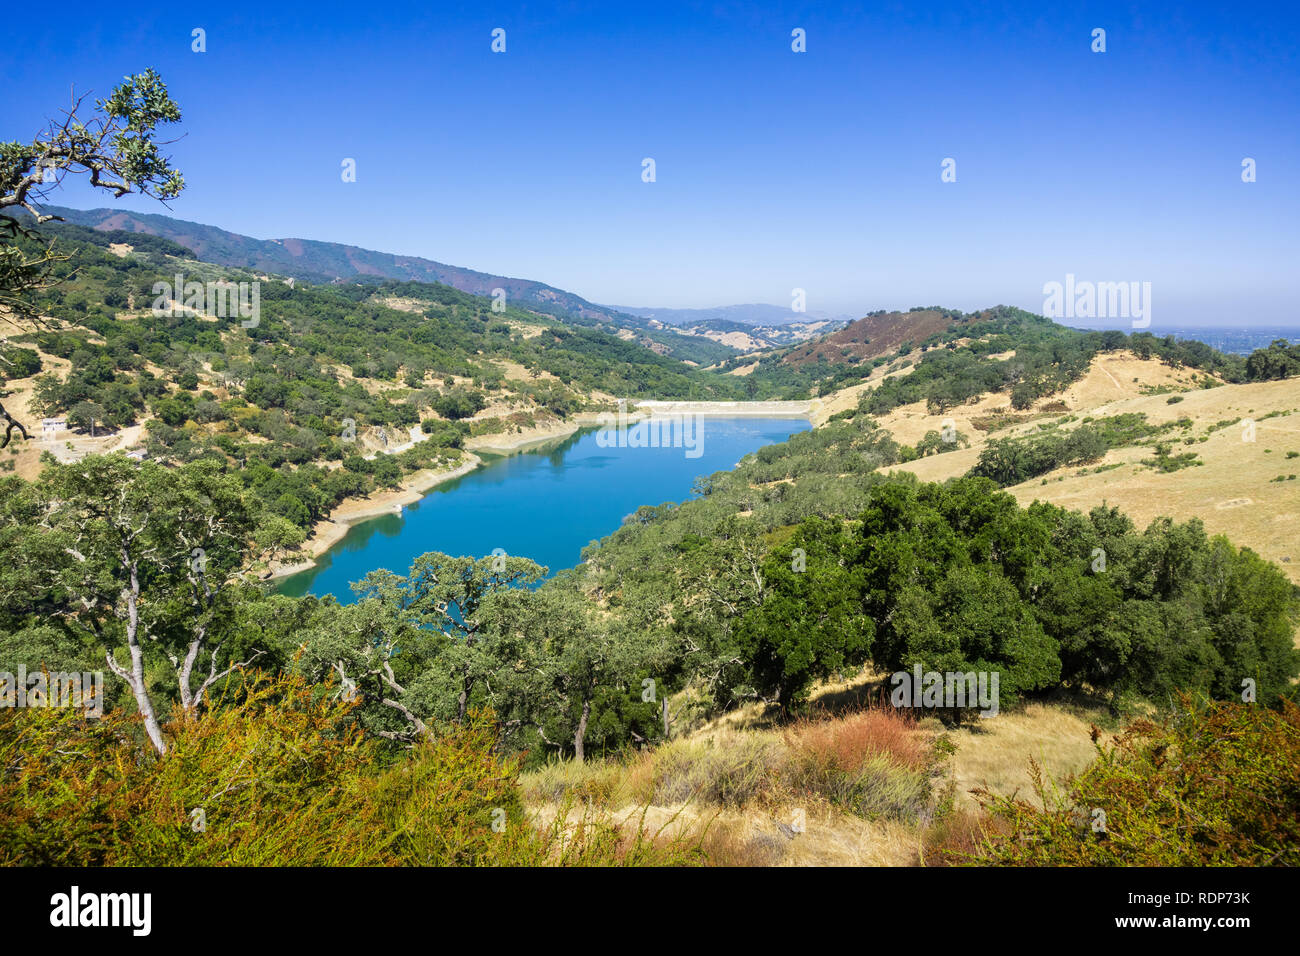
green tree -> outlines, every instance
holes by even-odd
[[[546,576],[547,569],[526,558],[498,554],[482,558],[454,557],[438,552],[427,553],[416,559],[405,577],[386,570],[373,571],[352,587],[362,599],[376,600],[400,621],[434,630],[445,636],[447,643],[439,655],[439,663],[455,689],[455,719],[463,721],[470,707],[472,695],[495,669],[495,660],[483,647],[481,608],[486,597],[501,589],[536,584]]]
[[[96,425],[107,420],[108,414],[103,407],[96,403],[83,401],[78,403],[69,410],[66,420],[70,427],[87,431],[94,437]]]
[[[20,322],[38,326],[43,322],[32,295],[58,284],[53,267],[69,257],[55,252],[52,241],[35,257],[19,248],[16,239],[40,239],[38,232],[3,210],[18,208],[31,215],[36,225],[59,218],[42,212],[39,204],[71,173],[87,173],[91,185],[111,191],[117,198],[134,191],[163,200],[175,197],[184,188],[183,178],[160,153],[155,136],[158,126],[180,121],[180,111],[157,74],[152,70],[126,78],[107,99],[96,101],[97,113],[86,121],[77,115],[85,96],[78,99],[30,143],[0,142],[0,307]],[[7,424],[2,447],[7,445],[15,428],[27,439],[26,428],[0,406],[0,414]]]
[[[248,561],[258,521],[239,480],[209,460],[173,469],[116,455],[90,456],[74,464],[51,464],[35,482],[4,498],[0,535],[5,552],[25,557],[0,571],[0,604],[11,614],[33,609],[100,649],[110,670],[130,688],[151,743],[160,754],[167,749],[160,726],[159,703],[168,697],[168,672],[183,712],[200,706],[207,690],[241,664],[231,653],[247,649],[224,630],[240,594],[239,575]],[[205,665],[208,673],[195,688],[195,668]],[[249,661],[265,652],[253,649]]]
[[[855,542],[844,533],[841,521],[812,517],[801,524],[790,542],[769,554],[763,565],[765,592],[763,603],[745,615],[740,631],[740,646],[759,693],[787,709],[798,708],[814,681],[859,668],[869,660],[875,623],[863,613],[861,602],[861,577],[853,557]]]
[[[499,664],[492,704],[511,724],[531,726],[544,744],[583,762],[593,730],[602,744],[620,747],[635,737],[643,739],[655,722],[656,703],[641,699],[643,679],[655,668],[655,644],[614,618],[596,612],[579,592],[570,587],[551,584],[536,592],[516,588],[494,592],[484,603],[486,645]]]

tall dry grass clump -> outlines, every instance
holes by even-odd
[[[815,760],[833,765],[839,769],[849,771],[874,757],[882,757],[899,766],[917,770],[927,770],[933,761],[933,743],[918,731],[915,718],[908,712],[889,708],[874,708],[836,719],[822,720],[806,718],[794,725],[785,735],[792,748]]]
[[[679,739],[620,760],[579,764],[569,761],[557,762],[523,776],[524,795],[532,802],[557,803],[566,800],[602,803],[665,806],[688,804],[726,809],[788,805],[793,798],[819,797],[858,815],[903,817],[923,812],[930,804],[931,782],[948,750],[929,733],[921,731],[909,713],[880,708],[833,718],[805,718],[781,731],[738,731],[727,728],[714,729],[706,736]]]
[[[768,735],[738,735],[720,744],[712,740],[694,741],[664,748],[654,756],[652,801],[660,805],[670,805],[692,801],[715,806],[737,808],[752,804],[769,802],[780,793],[783,779],[786,775],[789,755],[779,741]]]
[[[790,759],[787,774],[789,788],[815,795],[855,815],[869,819],[921,820],[934,816],[932,777],[941,757],[935,743],[917,731],[914,719],[908,714],[882,707],[831,720],[804,720],[785,733]]]
[[[796,862],[827,865],[829,861],[861,865],[865,862],[916,863],[920,831],[945,819],[952,805],[951,786],[936,786],[951,752],[946,737],[919,726],[911,713],[880,707],[837,717],[811,716],[779,729],[739,729],[725,724],[609,761],[558,761],[521,776],[521,789],[528,804],[546,815],[556,806],[604,810],[627,823],[657,821],[656,841],[670,831],[713,866],[765,866]]]

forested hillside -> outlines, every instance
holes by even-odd
[[[285,519],[306,530],[345,498],[395,484],[410,472],[455,461],[466,436],[528,428],[621,398],[736,399],[744,392],[738,379],[703,371],[602,330],[571,327],[552,318],[438,285],[391,281],[319,285],[301,284],[198,262],[169,240],[144,237],[140,248],[118,254],[108,248],[128,236],[55,226],[56,249],[72,258],[54,267],[59,283],[35,296],[35,307],[54,319],[42,329],[9,334],[2,350],[4,381],[29,388],[32,413],[65,418],[75,433],[91,437],[143,425],[138,443],[154,461],[177,463],[207,458],[225,463]],[[174,285],[178,273],[188,282],[258,282],[260,309],[257,324],[163,301],[161,310],[155,283]],[[26,238],[18,248],[35,251],[40,242]]]
[[[1248,367],[1246,359],[1218,352],[1202,343],[1137,332],[1076,330],[1014,307],[1000,306],[971,314],[934,307],[903,313],[875,313],[822,339],[765,356],[747,377],[756,389],[776,387],[805,395],[823,395],[866,380],[876,369],[909,370],[876,388],[870,411],[878,415],[902,404],[923,400],[940,411],[989,392],[1006,392],[1016,408],[1026,407],[1036,399],[1060,391],[1084,373],[1094,355],[1124,349],[1180,367],[1189,367],[1231,382],[1266,379],[1265,366]],[[744,359],[732,359],[720,368],[728,371],[744,364]]]
[[[374,251],[343,244],[300,239],[261,240],[206,225],[162,215],[100,208],[83,210],[48,205],[47,211],[63,218],[68,224],[97,231],[134,236],[132,244],[147,243],[150,237],[162,237],[194,251],[196,257],[220,266],[277,274],[316,284],[361,279],[412,281],[448,285],[474,295],[488,296],[494,288],[503,287],[512,301],[517,300],[527,308],[586,324],[642,324],[633,316],[588,302],[578,296],[533,280],[514,279],[414,257]]]

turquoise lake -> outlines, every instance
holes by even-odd
[[[600,447],[595,428],[585,429],[556,445],[489,461],[475,471],[439,486],[401,512],[360,522],[309,570],[285,579],[277,590],[292,596],[333,594],[343,604],[355,600],[350,585],[380,567],[405,575],[415,557],[434,550],[453,555],[489,556],[497,547],[547,566],[551,573],[578,565],[582,548],[618,529],[624,518],[641,506],[688,500],[696,477],[732,469],[744,455],[812,427],[805,419],[710,418],[703,420],[699,457],[688,458],[684,448]]]

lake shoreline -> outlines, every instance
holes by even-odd
[[[278,561],[271,563],[270,572],[262,575],[261,581],[277,581],[315,568],[318,559],[341,541],[354,526],[377,517],[401,513],[403,507],[419,501],[440,484],[465,476],[487,462],[475,452],[493,456],[510,455],[532,450],[552,442],[565,439],[585,427],[597,425],[596,415],[584,412],[570,420],[533,428],[515,436],[487,435],[467,440],[462,463],[452,470],[435,472],[425,470],[414,473],[404,481],[401,488],[376,492],[364,498],[347,499],[330,512],[329,516],[316,524],[302,546],[303,557],[290,562]]]
[[[387,515],[400,515],[404,506],[418,502],[439,485],[467,475],[487,463],[478,453],[489,456],[506,456],[538,450],[548,444],[566,439],[581,430],[602,424],[600,413],[585,412],[565,421],[528,429],[517,435],[483,435],[466,441],[462,463],[452,470],[435,472],[427,470],[414,473],[403,482],[401,488],[373,493],[365,498],[347,499],[330,512],[329,516],[316,524],[293,561],[272,561],[269,572],[260,576],[262,581],[276,581],[308,571],[317,566],[318,559],[340,542],[356,524]],[[713,401],[646,401],[634,402],[622,421],[630,423],[658,417],[689,414],[720,418],[801,418],[813,421],[813,403],[808,401],[717,402]]]
[[[814,402],[810,400],[787,401],[779,400],[745,402],[645,400],[632,403],[632,407],[653,417],[690,414],[708,417],[737,418],[802,418],[811,421],[814,413]]]
[[[402,507],[419,501],[430,491],[439,485],[470,473],[482,464],[483,460],[471,452],[467,452],[458,466],[450,470],[435,472],[426,469],[412,474],[403,483],[401,488],[378,492],[364,498],[348,499],[331,511],[329,516],[316,524],[302,546],[307,558],[289,563],[273,562],[269,573],[262,576],[260,580],[271,581],[297,574],[315,567],[317,559],[340,541],[355,525],[374,518],[390,514],[400,514]]]

